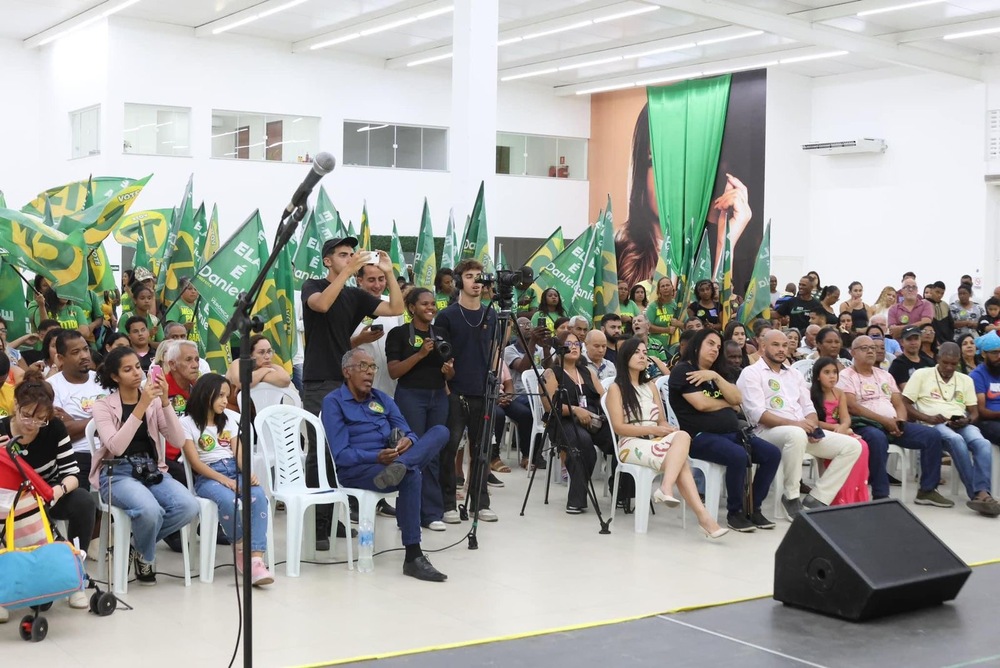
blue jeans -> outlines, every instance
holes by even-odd
[[[406,422],[417,436],[421,437],[432,427],[446,425],[448,417],[448,397],[444,390],[415,389],[398,386],[394,398]],[[439,476],[439,460],[434,456],[422,470],[421,517],[421,525],[426,526],[432,522],[443,520],[444,505]]]
[[[166,474],[160,483],[148,487],[131,476],[132,466],[127,463],[114,465],[110,488],[106,468],[100,471],[100,492],[102,500],[107,503],[110,495],[110,505],[123,509],[131,519],[132,541],[143,561],[151,562],[155,561],[155,546],[158,541],[191,523],[200,511],[198,502],[188,489]],[[148,456],[132,458],[138,461],[151,461]]]
[[[692,440],[689,454],[693,458],[720,464],[726,467],[725,477],[727,500],[727,509],[729,513],[747,513],[759,510],[768,493],[781,461],[781,449],[758,436],[750,440],[752,462],[759,465],[753,480],[753,498],[754,508],[750,509],[743,508],[744,488],[747,469],[747,460],[746,451],[740,441],[737,433],[720,434],[700,432]]]
[[[953,429],[946,424],[938,424],[933,427],[942,437],[945,449],[951,454],[953,463],[958,472],[970,499],[974,499],[978,492],[984,491],[988,493],[991,491],[991,478],[992,444],[983,437],[978,427],[970,424],[960,429]]]
[[[242,519],[242,511],[238,508],[236,493],[221,483],[205,476],[197,475],[195,479],[195,490],[198,496],[215,502],[219,509],[219,521],[225,535],[235,544],[243,540]],[[267,533],[268,503],[263,489],[259,486],[251,486],[251,530],[250,551],[255,552],[265,552],[267,547]],[[238,485],[242,484],[235,459],[230,458],[207,465],[214,471],[236,481]]]
[[[422,483],[422,471],[432,459],[437,458],[449,439],[449,432],[446,426],[439,425],[431,428],[396,460],[406,465],[407,471],[397,487],[378,490],[374,484],[374,478],[386,468],[383,464],[365,464],[353,466],[338,467],[338,477],[343,487],[389,492],[399,491],[396,513],[397,524],[401,530],[403,546],[420,544]]]
[[[904,423],[901,436],[892,439],[892,443],[906,449],[920,450],[920,463],[921,473],[919,487],[921,491],[931,491],[936,489],[940,480],[941,458],[943,447],[941,436],[931,427],[914,423]],[[889,498],[889,485],[887,469],[888,446],[890,442],[888,433],[875,426],[858,427],[855,432],[865,440],[869,447],[869,483],[871,487],[873,499]]]
[[[533,420],[533,416],[527,397],[519,394],[507,406],[499,407],[503,414],[494,423],[496,443],[500,443],[505,425],[505,417],[510,419],[515,423],[517,431],[518,447],[522,457],[527,458],[529,454],[531,429]]]

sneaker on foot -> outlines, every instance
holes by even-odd
[[[479,519],[486,522],[494,522],[498,521],[498,517],[496,513],[492,510],[488,508],[484,508],[479,510]]]
[[[441,520],[437,520],[431,522],[427,524],[425,528],[429,530],[438,532],[445,531],[447,526],[445,522]]]
[[[262,557],[253,557],[251,563],[251,580],[252,586],[263,586],[273,584],[274,578],[265,565]]]
[[[443,513],[442,521],[446,524],[460,524],[461,520],[459,512],[456,510],[448,510]]]
[[[567,505],[566,510],[567,514],[575,515],[582,514],[585,509],[581,507]]]
[[[406,466],[401,462],[397,461],[388,465],[380,472],[375,477],[373,481],[376,488],[382,490],[399,485],[407,471]]]
[[[750,515],[749,519],[757,528],[767,530],[775,528],[775,523],[764,516],[760,510],[756,510]]]
[[[489,486],[498,487],[503,487],[505,486],[504,482],[499,479],[494,473],[490,473],[488,477],[487,482]]]
[[[756,526],[748,519],[746,515],[741,512],[727,513],[727,523],[730,529],[739,532],[753,532],[756,530]]]
[[[918,505],[929,505],[944,508],[950,508],[954,506],[954,502],[946,498],[935,489],[927,491],[919,490],[913,502]]]
[[[794,519],[802,510],[803,506],[799,498],[789,499],[784,495],[782,495],[781,502],[784,509],[790,520]]]
[[[89,608],[89,597],[85,591],[76,591],[71,594],[68,601],[70,607],[76,609],[85,609]]]
[[[396,517],[396,511],[394,507],[388,503],[385,499],[381,499],[377,504],[376,509],[377,516],[393,518]]]
[[[152,586],[156,584],[155,562],[147,562],[143,560],[138,551],[134,551],[134,567],[136,578],[140,585],[147,586]]]

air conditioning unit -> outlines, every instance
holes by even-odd
[[[828,155],[870,153],[884,153],[887,148],[886,140],[875,138],[862,138],[852,140],[825,142],[815,142],[801,145],[803,150],[814,155]]]

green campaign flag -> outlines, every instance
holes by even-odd
[[[117,287],[113,272],[112,272],[109,259],[102,242],[90,250],[88,257],[88,288],[96,292],[113,291]]]
[[[590,238],[583,257],[583,267],[577,278],[573,293],[572,309],[572,315],[582,315],[592,322],[594,311],[594,288],[600,262],[600,252],[602,231],[595,226],[590,226]]]
[[[206,259],[210,258],[218,251],[220,244],[220,237],[217,205],[213,204],[212,213],[205,234],[205,240],[200,255],[202,259]]]
[[[192,234],[194,225],[193,188],[193,173],[187,182],[182,200],[179,206],[175,208],[170,229],[165,243],[165,247],[162,257],[163,270],[158,273],[155,287],[155,291],[163,305],[163,296],[166,290],[167,270],[172,260],[172,256],[175,251],[182,228],[191,239],[195,238]],[[193,251],[193,242],[190,246]]]
[[[62,215],[64,222],[60,224],[60,229],[66,230],[66,221],[70,221],[84,228],[84,239],[89,246],[94,247],[109,236],[134,203],[136,199],[152,175],[150,175],[136,181],[125,179],[119,181],[117,185],[100,193],[103,199],[95,199],[93,205],[88,198],[88,207]]]
[[[26,304],[24,284],[14,266],[10,263],[11,258],[3,255],[0,259],[0,313],[7,324],[7,341],[13,341],[31,332],[32,330]]]
[[[685,251],[693,258],[693,249],[687,250],[680,240],[701,238],[708,212],[712,190],[717,171],[728,105],[731,75],[685,81],[666,86],[647,87],[648,110],[652,164],[662,234],[672,237],[668,268],[675,276],[689,268],[683,263]],[[689,220],[692,229],[683,229]]]
[[[710,250],[707,230],[703,230],[701,240],[693,263],[684,277],[683,297],[680,303],[682,308],[696,300],[695,287],[700,280],[712,280],[711,250]]]
[[[671,245],[669,235],[664,235],[662,239],[659,253],[652,281],[652,285],[658,285],[660,279],[666,277],[673,278],[669,263],[669,257]]]
[[[348,233],[348,236],[358,238],[358,234],[353,225],[353,221],[349,221],[347,229]]]
[[[371,247],[371,238],[369,218],[367,211],[366,202],[364,202],[358,239],[359,241],[359,248],[365,250],[373,250]]]
[[[460,259],[475,258],[483,265],[483,273],[492,274],[494,270],[493,263],[490,254],[489,240],[485,210],[484,191],[484,182],[481,182],[461,250]]]
[[[617,263],[610,195],[609,194],[606,208],[602,217],[599,218],[595,234],[599,235],[599,240],[595,247],[596,253],[599,253],[594,283],[594,307],[593,314],[595,322],[602,316],[608,313],[617,313],[620,308],[617,285],[618,281]]]
[[[296,289],[300,289],[303,282],[311,278],[324,278],[328,273],[322,262],[322,245],[331,238],[341,238],[348,235],[338,211],[330,200],[322,185],[314,207],[305,220],[297,249],[293,254],[294,276]]]
[[[9,209],[0,209],[0,255],[6,255],[8,260],[23,268],[45,276],[52,283],[60,297],[82,303],[88,298],[88,274],[86,260],[87,246],[81,229],[74,229],[68,233],[58,230],[52,224],[52,215],[46,215],[45,222],[32,215]]]
[[[746,290],[744,302],[740,305],[736,317],[742,323],[747,324],[754,318],[762,314],[769,315],[770,305],[770,275],[771,271],[770,254],[770,219],[765,228],[750,279]]]
[[[290,374],[292,370],[292,358],[294,350],[296,328],[292,294],[291,261],[290,250],[287,245],[280,253],[266,278],[252,312],[260,317],[264,322],[263,334],[271,342],[274,352],[273,362],[283,367]],[[269,253],[269,248],[262,224],[257,215],[258,233],[258,259],[262,263]]]
[[[173,208],[140,211],[128,214],[123,217],[113,233],[114,239],[123,246],[136,247],[139,240],[139,232],[140,228],[145,231],[148,250],[155,255],[165,243],[170,230]]]
[[[547,265],[565,249],[562,227],[560,225],[529,257],[524,265],[531,268],[534,276],[538,276]]]
[[[560,293],[567,316],[578,314],[575,310],[576,294],[580,285],[580,280],[588,260],[587,253],[591,250],[594,233],[594,228],[588,225],[586,230],[567,246],[564,251],[546,265],[537,277],[531,288],[534,293],[540,296],[547,288],[554,288]],[[579,314],[592,318],[592,303],[587,310]],[[589,298],[592,302],[592,280],[587,289]]]
[[[732,273],[732,258],[729,221],[727,216],[725,223],[725,238],[723,256],[720,260],[715,279],[718,283],[720,292],[721,310],[720,319],[721,324],[724,328],[733,316],[732,302],[733,296]]]
[[[458,251],[459,245],[456,241],[457,237],[455,228],[453,210],[450,210],[447,228],[443,242],[442,254],[440,267],[453,269],[457,263],[458,259]]]
[[[169,308],[180,295],[182,278],[193,276],[201,259],[200,251],[206,236],[208,225],[203,202],[197,210],[191,211],[190,197],[186,195],[186,203],[181,213],[181,221],[171,249],[169,259],[165,259],[161,273],[163,280],[163,288],[161,302],[165,308]]]
[[[206,359],[214,372],[225,374],[231,359],[231,354],[228,343],[219,340],[232,313],[234,304],[240,292],[249,288],[261,268],[260,246],[263,233],[259,212],[255,210],[228,240],[224,242],[217,253],[197,271],[194,282],[200,293],[200,300],[196,308],[199,336],[204,346]]]
[[[422,216],[414,258],[413,266],[414,270],[413,282],[418,287],[422,287],[434,290],[434,281],[437,271],[437,264],[432,224],[427,201],[425,196]]]
[[[496,268],[508,269],[510,268],[503,253],[502,244],[498,244],[497,258],[496,263]]]
[[[394,219],[389,253],[396,276],[402,277],[409,282],[409,277],[402,245],[398,235],[396,222]]]
[[[0,208],[7,208],[6,200],[2,191],[0,191]]]

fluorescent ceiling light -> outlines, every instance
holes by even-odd
[[[449,52],[447,53],[428,57],[416,60],[406,63],[406,67],[412,67],[448,59],[453,57],[453,53]]]
[[[310,50],[315,50],[357,39],[361,37],[361,33],[352,33],[350,34],[324,41],[310,46]]]
[[[702,76],[702,72],[699,72],[681,75],[675,75],[633,82],[636,87],[642,87],[661,83],[665,83],[698,77]]]
[[[946,0],[918,0],[918,1],[863,11],[857,13],[857,17],[861,17],[909,9],[941,3]]]
[[[594,24],[617,20],[623,18],[642,14],[657,10],[661,7],[657,5],[649,5],[644,7],[626,11],[598,18],[593,20]]]
[[[516,37],[509,38],[502,40],[497,41],[497,47],[504,46],[522,41],[522,37],[518,36]]]
[[[549,68],[547,69],[511,75],[500,78],[501,82],[505,82],[548,74],[556,73],[560,68]]]
[[[417,19],[422,20],[445,14],[450,13],[454,11],[454,6],[447,6],[449,7],[444,7],[434,10],[418,14]]]
[[[702,46],[720,43],[742,39],[757,36],[764,34],[764,31],[756,30],[758,31],[751,31],[731,36],[707,39],[696,42],[696,46]]]
[[[621,84],[589,89],[576,92],[577,95],[581,95],[597,93],[635,87],[637,83],[631,82],[626,84]]]
[[[576,64],[563,66],[556,68],[560,71],[578,69],[616,62],[623,60],[623,56],[614,56]]]
[[[640,58],[669,52],[689,49],[698,46],[693,42],[683,44],[659,48],[634,54],[630,54],[623,57],[629,59],[636,58]]]
[[[454,6],[448,6],[426,11],[380,25],[319,42],[309,46],[309,50],[316,50],[342,43],[388,31],[413,23],[450,13],[454,11]],[[444,59],[445,58],[435,58],[409,62],[408,66]],[[306,0],[294,0],[299,3]]]
[[[994,27],[996,28],[991,28],[975,30],[950,34],[944,36],[943,39],[948,40],[960,39],[984,35],[994,34],[1000,32],[1000,27]]]
[[[97,22],[125,9],[139,2],[141,0],[121,0],[117,2],[109,0],[101,4],[39,34],[47,36],[37,38],[30,38],[25,41],[25,46],[31,48],[43,46]]]
[[[280,5],[274,6],[256,13],[244,17],[229,24],[223,25],[213,29],[212,34],[217,35],[253,22],[304,3],[308,0],[292,0]]]
[[[730,73],[749,70],[760,69],[778,65],[780,61],[775,60],[769,61],[742,66],[729,67],[713,70],[706,70],[701,72],[701,76],[715,76]]]
[[[848,51],[837,51],[833,52],[830,52],[818,54],[779,59],[778,64],[788,64],[811,61],[821,59],[837,57],[850,54]]]
[[[412,16],[401,19],[372,28],[363,30],[360,33],[361,36],[367,36],[387,31],[413,23],[420,19],[416,16]]]
[[[589,26],[593,24],[592,19],[579,22],[559,27],[535,33],[525,35],[520,39],[528,40],[551,35],[559,33],[573,30]]]

